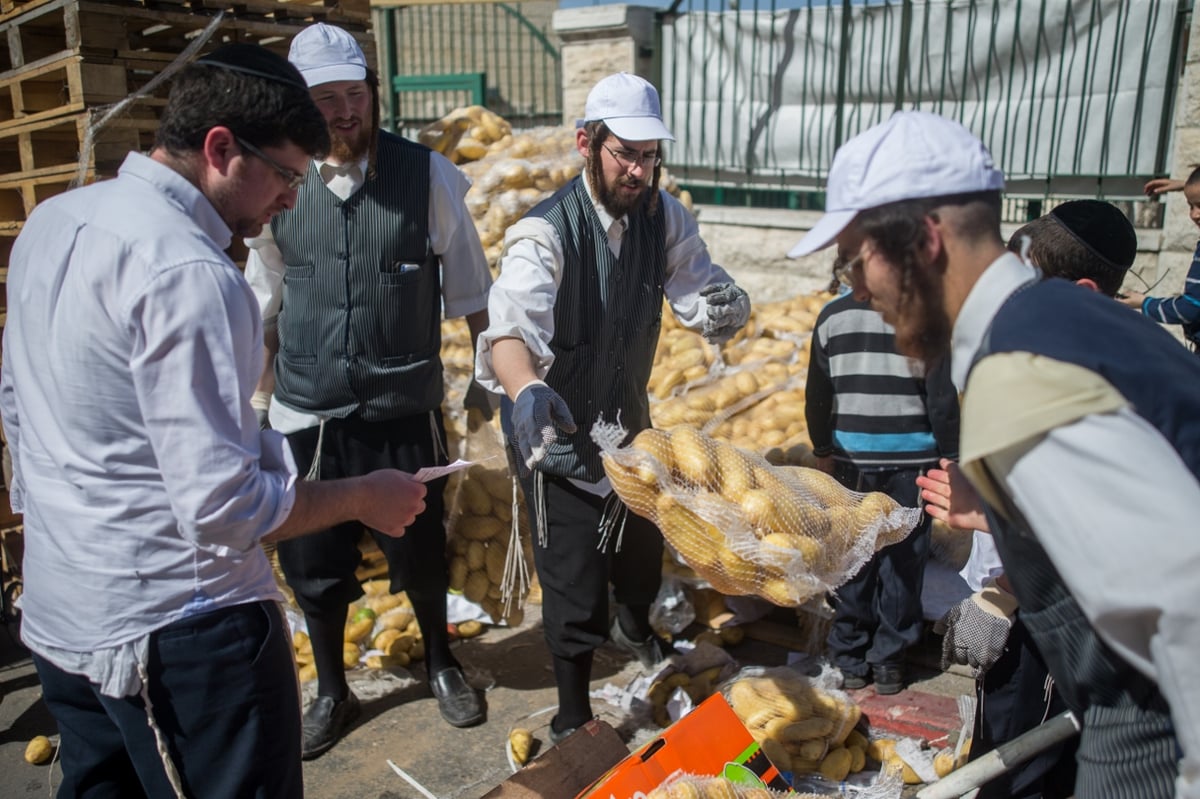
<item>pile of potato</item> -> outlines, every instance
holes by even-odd
[[[817,773],[836,783],[865,768],[868,742],[855,728],[861,716],[861,708],[843,692],[821,690],[810,679],[774,671],[759,677],[743,677],[731,683],[727,691],[730,704],[772,763],[782,771],[797,773]]]
[[[376,649],[377,653],[367,658],[366,665],[371,668],[405,666],[424,657],[424,642],[410,602],[404,593],[390,594],[388,579],[381,579],[362,583],[366,596],[363,602],[351,606],[344,632],[343,651],[343,664],[346,669],[359,667],[364,651]],[[292,636],[301,681],[306,682],[317,677],[311,642],[305,632],[297,631]]]
[[[842,583],[877,549],[902,539],[913,528],[920,511],[903,508],[883,493],[858,494],[847,490],[831,477],[812,468],[771,466],[764,458],[709,437],[690,427],[680,425],[668,432],[650,429],[637,434],[630,446],[603,452],[604,466],[616,492],[632,511],[653,520],[666,539],[693,570],[723,594],[756,594],[780,606],[795,606]]]
[[[481,105],[457,108],[419,131],[417,137],[418,141],[447,157],[455,164],[461,164],[480,159],[486,155],[491,147],[512,140],[512,129],[510,124],[498,115]]]

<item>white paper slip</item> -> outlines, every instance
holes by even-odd
[[[476,463],[473,461],[466,461],[459,459],[447,465],[434,467],[423,467],[411,476],[421,482],[428,482],[438,478],[469,467]]]

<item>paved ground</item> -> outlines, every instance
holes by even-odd
[[[385,762],[390,758],[439,799],[477,799],[511,773],[504,753],[507,734],[512,725],[529,727],[544,741],[551,712],[537,713],[552,706],[554,695],[537,609],[532,607],[523,626],[515,630],[493,628],[480,638],[459,643],[456,652],[474,684],[487,688],[489,719],[485,725],[468,730],[455,730],[442,722],[418,668],[413,675],[420,679],[405,687],[397,681],[385,684],[359,684],[360,694],[383,693],[382,697],[365,702],[362,719],[344,741],[324,756],[305,765],[306,792],[311,799],[417,799],[422,795],[396,775]],[[31,663],[11,631],[0,631],[0,798],[49,797],[60,772],[58,766],[30,766],[23,761],[24,746],[36,734],[54,735],[54,722],[40,700],[39,685]],[[913,688],[885,701],[867,688],[856,697],[881,724],[925,725],[929,730],[953,725],[953,697],[971,690],[971,681],[960,673],[943,674],[931,666],[935,658],[931,647],[913,655]],[[741,664],[780,665],[788,658],[789,614],[777,614],[755,628],[760,639],[750,638],[730,651]],[[616,650],[603,649],[597,656],[593,687],[627,686],[641,670]],[[617,708],[598,702],[595,709],[629,740],[638,736]]]

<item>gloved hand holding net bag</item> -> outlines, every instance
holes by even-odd
[[[795,606],[845,583],[878,549],[903,539],[919,521],[921,509],[903,507],[883,493],[854,493],[821,471],[803,467],[773,466],[760,456],[709,437],[690,427],[641,431],[626,448],[619,445],[628,434],[618,426],[598,422],[590,433],[600,447],[607,476],[616,492],[630,510],[655,522],[667,541],[694,570],[720,592],[731,595],[758,595],[780,606]]]

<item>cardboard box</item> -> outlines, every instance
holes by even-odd
[[[714,694],[652,741],[624,759],[587,789],[578,794],[578,799],[640,799],[677,772],[708,776],[722,775],[737,783],[759,784],[783,792],[791,792],[788,783],[768,759],[721,694]]]
[[[596,719],[584,725],[558,745],[550,748],[485,795],[482,799],[569,799],[585,789],[614,765],[629,755],[628,747],[613,728],[602,720]]]

